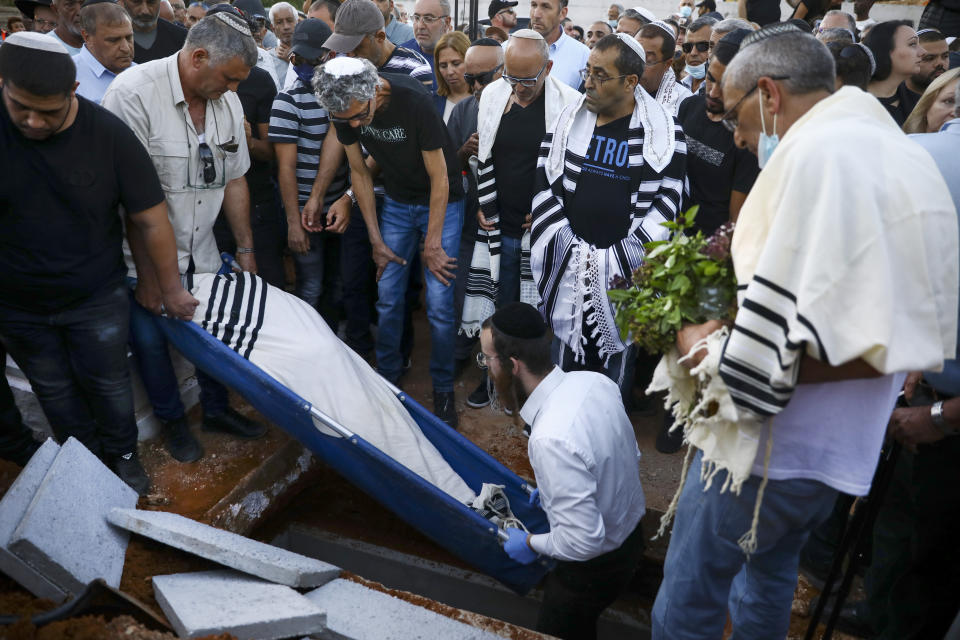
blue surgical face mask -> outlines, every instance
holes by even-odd
[[[686,73],[692,77],[697,80],[701,80],[705,78],[706,72],[706,63],[702,63],[702,64],[694,66],[687,64],[685,68]]]
[[[758,165],[761,170],[766,164],[776,148],[779,142],[779,138],[776,132],[776,126],[777,114],[774,114],[773,123],[773,134],[769,136],[766,132],[763,114],[762,99],[762,92],[758,90],[758,96],[760,104],[760,114],[762,131],[759,137],[757,151]]]
[[[685,5],[679,8],[679,14],[684,18],[689,18],[692,14],[693,8],[687,5]]]
[[[312,80],[314,73],[314,66],[307,64],[293,65],[295,73],[304,84],[308,87],[312,87]]]

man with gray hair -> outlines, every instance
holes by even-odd
[[[616,33],[624,33],[633,37],[638,33],[643,26],[652,22],[648,18],[635,9],[628,9],[622,13],[613,27]]]
[[[435,70],[434,49],[437,43],[442,36],[453,29],[451,21],[451,6],[449,0],[417,0],[411,20],[414,31],[414,38],[403,43],[402,47],[419,54],[430,64],[431,68]],[[431,88],[434,94],[437,90],[437,84],[435,76]]]
[[[285,90],[294,31],[298,21],[297,9],[287,2],[282,1],[275,4],[270,8],[269,15],[273,30],[278,42],[276,47],[269,52],[273,55],[273,62],[275,66],[275,73],[278,80],[278,90]]]
[[[455,339],[454,290],[450,281],[454,278],[462,224],[464,191],[460,166],[445,126],[424,86],[408,76],[379,73],[367,59],[338,57],[321,66],[313,81],[318,101],[331,115],[339,140],[345,148],[351,171],[352,194],[365,221],[373,251],[379,289],[376,351],[378,372],[395,384],[402,373],[401,345],[410,263],[422,240],[427,312],[431,330],[430,372],[433,381],[435,414],[454,429],[458,423],[454,394],[454,343]],[[361,143],[379,169],[385,192],[382,214],[378,222],[371,173],[361,151]]]
[[[135,47],[134,62],[141,64],[149,61],[167,57],[179,51],[185,41],[187,30],[180,26],[159,17],[160,0],[119,0],[120,4],[127,10],[131,17],[134,34]]]
[[[825,14],[818,27],[817,31],[818,35],[829,29],[840,28],[847,29],[850,33],[852,38],[856,38],[857,29],[855,16],[840,10],[830,10]]]
[[[531,207],[538,154],[547,129],[566,106],[580,98],[578,92],[552,76],[546,41],[538,32],[522,28],[511,35],[506,48],[503,77],[486,88],[481,97],[478,121],[478,192],[480,209],[478,213],[479,229],[471,260],[461,325],[462,331],[469,336],[478,336],[482,324],[496,309],[506,304],[519,301],[536,306],[538,298],[529,265]],[[485,375],[480,384],[468,398],[467,404],[475,409],[490,404]]]
[[[738,29],[745,29],[753,31],[754,27],[751,23],[739,18],[728,18],[713,25],[710,38],[710,49],[712,50],[722,37]]]
[[[712,49],[710,38],[712,34],[712,27],[718,22],[714,17],[702,17],[695,20],[688,26],[685,38],[681,46],[685,59],[685,75],[680,83],[695,95],[703,84],[706,73],[707,62],[710,56]]]
[[[78,54],[83,43],[79,14],[83,0],[53,0],[53,6],[57,13],[57,27],[48,34],[60,41],[71,55]]]
[[[707,426],[696,417],[684,428],[692,460],[678,500],[662,583],[652,612],[652,638],[720,638],[729,614],[736,638],[784,638],[788,632],[800,550],[810,532],[831,514],[839,492],[862,496],[869,491],[893,407],[908,371],[938,369],[956,355],[958,284],[958,220],[950,193],[929,155],[908,139],[871,95],[849,86],[835,91],[834,60],[824,45],[790,24],[778,24],[749,35],[723,75],[724,123],[733,130],[737,144],[757,154],[761,171],[741,209],[730,252],[738,280],[737,311],[731,328],[718,321],[686,326],[677,334],[677,353],[711,383],[714,402],[734,408]]]
[[[257,272],[250,221],[250,197],[244,176],[250,165],[242,106],[235,91],[257,62],[257,47],[246,21],[224,11],[204,18],[191,28],[182,50],[167,58],[146,63],[124,72],[112,83],[101,104],[124,120],[150,153],[164,191],[176,239],[180,274],[216,273],[222,266],[213,228],[221,207],[236,240],[236,261],[244,271]],[[131,315],[131,343],[137,356],[141,376],[157,417],[164,423],[168,450],[175,459],[184,462],[200,459],[203,450],[189,431],[166,341],[153,316],[144,309],[156,295],[155,274],[145,265],[127,260],[129,278],[136,279],[135,303]],[[227,389],[198,369],[204,429],[225,432],[244,438],[255,438],[265,434],[265,428],[229,408]]]
[[[818,31],[816,38],[826,46],[832,43],[851,44],[855,44],[855,38],[854,34],[844,27],[837,27]]]
[[[133,65],[134,43],[131,19],[125,9],[110,0],[95,2],[87,2],[80,14],[84,45],[79,54],[73,57],[77,70],[77,94],[99,104],[110,83],[121,72]]]

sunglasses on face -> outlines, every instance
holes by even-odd
[[[346,124],[355,121],[361,121],[367,118],[370,113],[370,102],[368,101],[366,106],[363,111],[348,117],[342,117],[330,116],[330,121],[334,123]]]
[[[697,51],[703,53],[708,51],[711,47],[711,43],[708,41],[701,41],[694,43],[688,42],[684,42],[681,46],[684,53],[690,53],[695,46]]]
[[[495,74],[504,66],[501,64],[491,70],[478,74],[464,73],[464,79],[470,87],[477,82],[485,86],[489,84],[493,81]]]

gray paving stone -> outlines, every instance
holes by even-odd
[[[306,594],[306,598],[327,612],[327,638],[339,640],[502,640],[501,636],[482,630],[349,580],[338,579]]]
[[[60,602],[67,598],[65,593],[26,563],[7,549],[12,533],[21,520],[60,448],[52,439],[48,439],[41,446],[23,469],[0,501],[0,570],[36,596]]]
[[[116,526],[246,573],[277,583],[298,588],[318,587],[340,576],[340,569],[327,563],[260,542],[237,534],[200,523],[174,513],[115,508],[109,513],[108,520]]]
[[[213,634],[230,633],[240,639],[273,640],[281,638],[319,634],[325,629],[326,616],[323,610],[293,589],[229,570],[214,571],[155,576],[153,580],[154,595],[180,638],[193,638]]]
[[[108,585],[119,587],[130,532],[108,524],[106,517],[112,507],[134,507],[138,498],[137,493],[122,481],[76,439],[70,438],[63,444],[42,481],[20,522],[11,535],[8,549],[70,595],[79,595],[91,580],[102,577]]]

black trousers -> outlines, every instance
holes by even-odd
[[[640,522],[619,548],[583,562],[560,561],[554,570],[549,573],[546,579],[543,602],[539,614],[536,630],[566,640],[594,640],[597,636],[597,622],[601,613],[621,594],[630,582],[641,559],[644,547],[642,528]]]
[[[257,204],[250,203],[250,223],[254,244],[258,275],[269,284],[281,289],[286,289],[286,277],[283,261],[283,253],[287,245],[287,228],[285,215],[279,200],[279,195],[275,193],[273,198]],[[221,211],[214,226],[214,232],[219,250],[234,255],[236,250],[236,244],[225,216]]]
[[[14,397],[3,372],[6,360],[6,351],[0,342],[0,458],[9,460],[21,466],[25,464],[39,444],[34,441],[31,431],[24,423],[21,415],[15,403]]]
[[[91,451],[109,463],[115,457],[136,451],[137,433],[127,355],[129,320],[129,295],[125,284],[119,283],[69,309],[55,313],[42,314],[10,309],[0,309],[0,338],[29,380],[59,443],[74,436]]]

